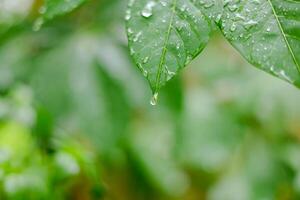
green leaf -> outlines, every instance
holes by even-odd
[[[72,11],[78,7],[86,1],[87,0],[46,0],[45,4],[41,10],[44,18],[49,19],[51,19],[57,16],[62,15],[68,13]]]
[[[207,3],[200,4],[189,0],[165,0],[161,1],[145,0],[140,0],[136,1],[132,0],[129,4],[125,19],[127,20],[127,31],[131,55],[133,56],[135,62],[148,80],[155,98],[157,98],[157,94],[160,88],[203,50],[209,39],[212,31],[211,20],[202,10],[213,8],[215,4],[208,5]],[[156,103],[155,100],[151,103]]]
[[[35,23],[33,29],[37,31],[38,30],[40,29],[44,22],[52,19],[55,17],[63,15],[68,13],[72,11],[77,8],[85,2],[87,1],[85,0],[45,0],[44,4],[40,9],[41,17],[38,18]]]
[[[299,87],[300,85],[300,0],[257,0],[253,1],[247,0],[241,1],[233,0],[231,1],[227,1],[224,7],[224,12],[220,24],[220,28],[225,36],[248,61],[257,67],[269,73],[287,81]]]
[[[80,34],[71,36],[69,39],[63,41],[54,48],[40,55],[34,62],[36,70],[32,75],[30,82],[31,86],[35,92],[36,101],[40,107],[43,107],[53,118],[55,124],[58,124],[66,129],[75,128],[79,132],[85,134],[93,143],[102,156],[108,156],[115,151],[122,136],[122,133],[126,132],[129,109],[127,98],[118,82],[105,70],[113,67],[109,62],[107,68],[102,60],[97,58],[98,51],[107,51],[109,48],[102,48],[104,45],[94,38],[99,38],[90,33]],[[69,118],[72,122],[71,125],[67,122]]]

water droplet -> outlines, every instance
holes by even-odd
[[[204,8],[207,9],[212,7],[216,4],[213,2],[206,2],[208,3],[204,4]]]
[[[152,11],[153,7],[157,4],[156,3],[155,1],[150,1],[150,3],[149,1],[141,12],[141,15],[146,18],[148,18],[152,16],[153,15]]]
[[[222,17],[222,15],[220,14],[218,14],[215,21],[218,23],[219,23]]]
[[[152,106],[156,106],[158,101],[158,93],[157,92],[155,93],[154,94],[151,99],[150,103]]]
[[[236,29],[237,28],[235,23],[233,23],[230,28],[230,31],[234,32]]]
[[[164,8],[165,7],[167,6],[167,2],[163,1],[160,1],[160,2]]]
[[[258,22],[253,20],[250,20],[248,21],[243,24],[246,29],[248,30],[254,26],[257,25]]]
[[[190,55],[188,55],[186,59],[185,65],[189,64],[192,60],[194,58]]]
[[[126,11],[125,20],[127,21],[131,19],[131,11],[129,10]]]
[[[130,7],[132,7],[135,2],[135,0],[129,0],[128,5]]]
[[[41,14],[45,14],[47,10],[47,7],[43,6],[41,8],[40,6],[39,13]]]
[[[149,61],[149,57],[148,56],[143,59],[143,64],[145,64]]]
[[[143,70],[143,76],[147,77],[148,75],[148,71],[147,70]]]
[[[133,42],[137,42],[140,38],[140,37],[142,34],[142,32],[141,31],[137,33],[133,39]]]
[[[33,27],[33,31],[39,31],[41,28],[44,22],[43,18],[38,18],[34,23]]]
[[[293,82],[290,77],[286,74],[284,70],[280,70],[278,76],[281,77],[281,78],[286,80],[292,83]]]
[[[228,6],[228,8],[231,12],[235,12],[238,8],[239,7],[235,4]]]
[[[133,32],[131,28],[128,28],[127,31],[130,36]]]
[[[135,50],[132,48],[130,48],[130,55],[134,55],[135,54]]]

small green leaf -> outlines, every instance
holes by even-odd
[[[62,15],[68,13],[72,11],[86,1],[87,0],[46,0],[45,5],[42,7],[41,12],[44,18],[49,19],[51,19],[57,16]]]
[[[44,22],[52,19],[55,17],[66,14],[72,11],[77,8],[85,2],[87,0],[45,0],[44,4],[40,9],[39,11],[41,15],[36,21],[33,28],[36,31],[40,29]]]
[[[201,52],[209,40],[212,29],[210,18],[203,10],[212,8],[215,4],[199,3],[192,0],[163,0],[159,1],[149,0],[130,0],[128,8],[125,18],[127,21],[127,31],[131,55],[133,56],[135,62],[148,80],[154,95],[154,98],[151,104],[155,104],[157,100],[157,94],[160,88],[169,80],[175,76],[178,72]]]
[[[257,67],[265,71],[300,87],[300,0],[247,0],[241,1],[233,0],[231,1],[227,1],[224,8],[224,12],[220,23],[220,27],[225,36],[248,61]]]

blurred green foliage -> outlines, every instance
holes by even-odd
[[[159,104],[155,108],[149,104],[151,93],[147,85],[130,59],[127,48],[123,18],[126,2],[121,0],[87,0],[72,12],[44,21],[39,31],[34,31],[42,2],[29,0],[1,0],[0,5],[0,190],[0,199],[16,199],[41,200],[60,199],[151,200],[155,199],[162,200],[174,199],[195,200],[205,199],[212,200],[287,200],[300,198],[300,108],[298,104],[300,97],[299,91],[286,83],[249,67],[220,36],[216,35],[210,45],[197,60],[192,63],[181,76],[174,79],[161,91]]]

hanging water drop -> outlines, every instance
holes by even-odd
[[[155,93],[154,94],[151,99],[150,102],[150,103],[152,106],[156,106],[158,101],[158,93],[157,92]]]

